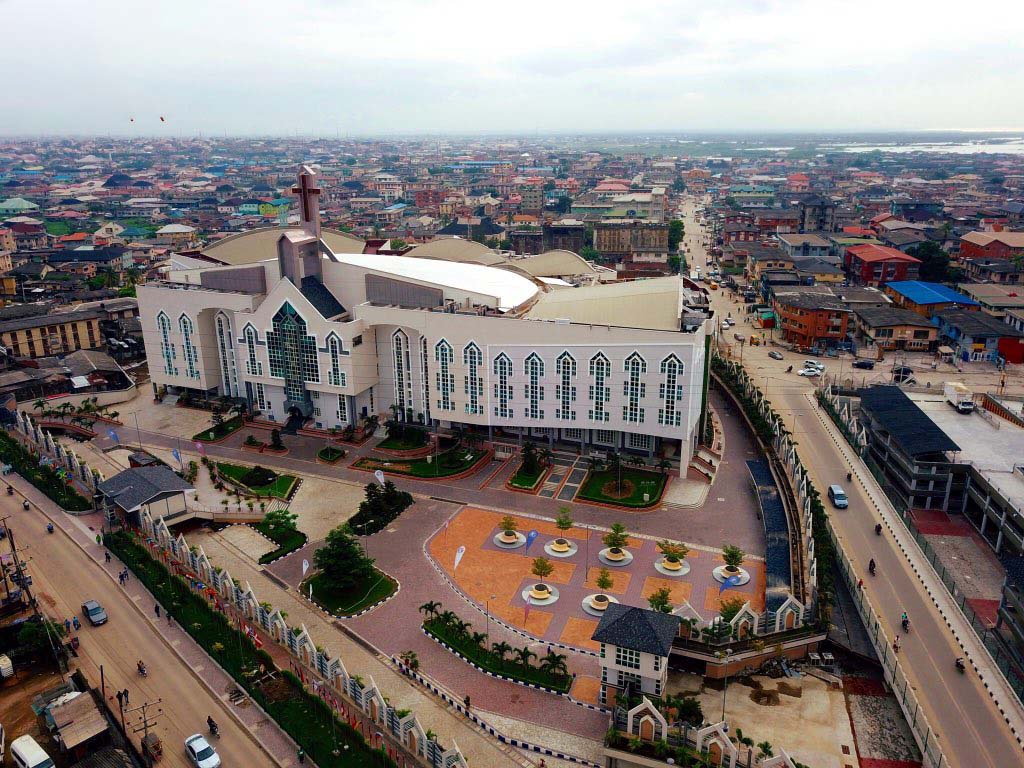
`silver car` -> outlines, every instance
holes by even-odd
[[[185,746],[188,757],[191,763],[198,768],[219,768],[221,762],[218,754],[202,734],[195,734],[185,739]]]
[[[108,617],[102,606],[96,600],[88,600],[82,604],[82,613],[89,623],[94,626],[99,626],[108,622]]]

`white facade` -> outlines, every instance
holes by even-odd
[[[634,682],[641,693],[659,697],[663,695],[667,681],[668,667],[668,657],[634,650],[602,642],[600,649],[601,683],[600,704],[610,703],[609,688],[622,689],[630,682]]]

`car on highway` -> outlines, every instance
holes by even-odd
[[[852,364],[854,368],[868,370],[873,370],[874,366],[874,361],[868,360],[857,360]]]
[[[769,357],[776,360],[783,360],[784,356],[780,352],[773,350],[768,353]]]
[[[807,377],[811,377],[820,376],[822,372],[819,368],[805,368],[798,371],[799,376]]]
[[[108,622],[108,616],[103,608],[96,600],[87,600],[82,605],[81,609],[83,615],[92,626],[99,626]]]
[[[219,768],[221,761],[216,751],[202,734],[195,734],[185,739],[185,746],[188,757],[191,763],[198,768]]]
[[[849,505],[849,500],[843,488],[838,485],[834,484],[829,486],[828,491],[828,497],[834,506],[839,509],[846,509]]]

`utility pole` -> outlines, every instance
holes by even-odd
[[[157,719],[163,714],[163,709],[156,706],[162,704],[162,699],[158,699],[151,702],[144,702],[139,706],[124,711],[130,714],[137,712],[141,712],[138,723],[133,725],[132,729],[133,733],[143,733],[144,740],[149,734],[149,729],[155,727],[157,723]],[[149,711],[152,707],[157,707],[156,713],[151,715]]]
[[[39,613],[35,599],[32,595],[28,580],[26,576],[22,561],[18,555],[14,534],[7,523],[8,517],[4,517],[0,522],[3,522],[4,527],[11,550],[19,584],[29,599],[29,604],[37,616]]]

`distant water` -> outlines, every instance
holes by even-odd
[[[928,152],[954,154],[968,154],[991,153],[1024,155],[1024,137],[1013,137],[1002,140],[981,140],[962,143],[950,142],[924,142],[901,144],[896,142],[879,144],[855,143],[841,143],[821,145],[822,149],[839,149],[845,152],[860,153],[876,151],[894,153]]]

